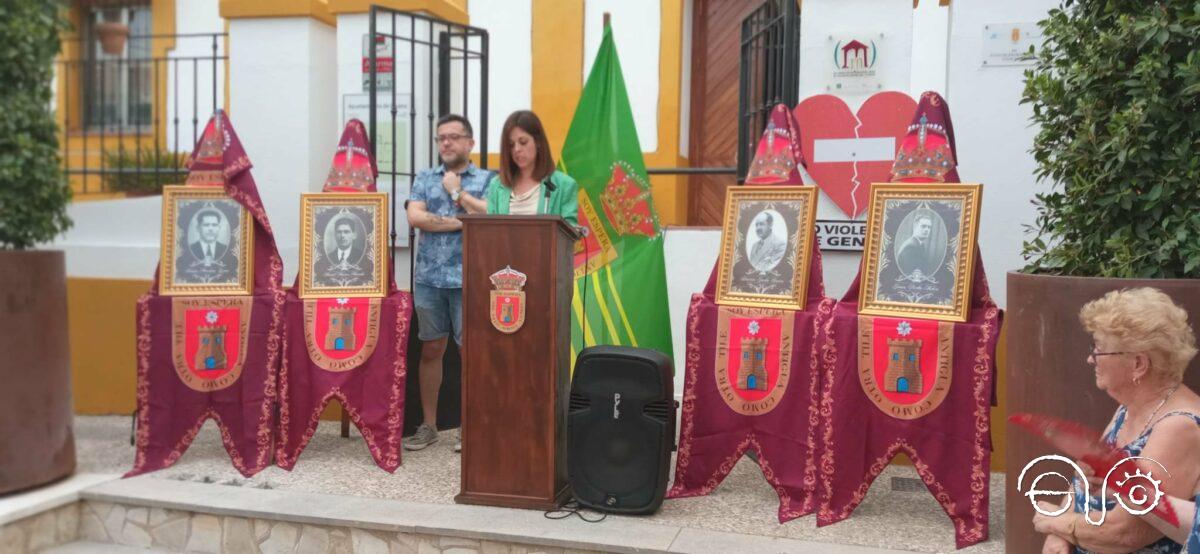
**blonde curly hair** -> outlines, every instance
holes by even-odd
[[[1092,334],[1102,335],[1115,341],[1119,350],[1148,353],[1151,361],[1150,370],[1169,378],[1172,382],[1181,382],[1188,364],[1197,353],[1196,338],[1188,320],[1188,314],[1162,291],[1151,287],[1142,287],[1108,292],[1102,297],[1086,304],[1080,311],[1079,318],[1083,326]]]

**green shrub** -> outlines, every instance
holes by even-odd
[[[59,33],[67,29],[60,2],[0,1],[0,139],[0,248],[27,249],[38,243],[51,241],[71,225],[65,211],[71,192],[62,170],[57,137],[58,127],[50,108],[52,100],[51,87],[54,60],[60,49]]]
[[[103,167],[107,170],[103,175],[103,183],[108,191],[141,194],[151,194],[160,193],[164,185],[172,185],[183,184],[187,175],[186,162],[187,154],[148,150],[127,150],[123,148],[117,150],[103,152]]]
[[[1035,237],[1025,243],[1026,271],[1068,275],[1137,278],[1200,278],[1200,2],[1127,0],[1067,1],[1040,23],[1046,43],[1035,53],[1036,65],[1027,72],[1022,102],[1033,105],[1032,121],[1039,127],[1032,151],[1038,165],[1037,179],[1050,184],[1050,191],[1036,195],[1038,215],[1032,230]]]

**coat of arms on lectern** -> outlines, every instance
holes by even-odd
[[[509,334],[514,333],[521,328],[525,319],[525,293],[521,290],[527,281],[528,276],[507,266],[505,268],[491,275],[490,279],[494,287],[490,294],[491,304],[490,315],[493,326],[499,331]]]

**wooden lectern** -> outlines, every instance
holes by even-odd
[[[559,507],[569,496],[566,457],[566,433],[570,371],[571,307],[573,288],[573,251],[578,232],[558,216],[523,216],[463,215],[462,414],[461,493],[454,498],[459,503],[548,510]],[[522,299],[512,290],[496,290],[490,277],[507,268],[526,275]],[[523,324],[512,333],[499,330],[523,318]],[[517,279],[509,272],[500,289]]]

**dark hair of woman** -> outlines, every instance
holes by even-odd
[[[511,136],[513,129],[519,128],[530,135],[533,139],[536,146],[537,154],[533,167],[531,177],[539,182],[551,175],[555,168],[555,164],[544,128],[539,118],[533,111],[521,110],[513,113],[508,117],[503,126],[500,143],[500,166],[499,170],[501,183],[505,186],[512,188],[520,174],[520,170],[512,156]]]

